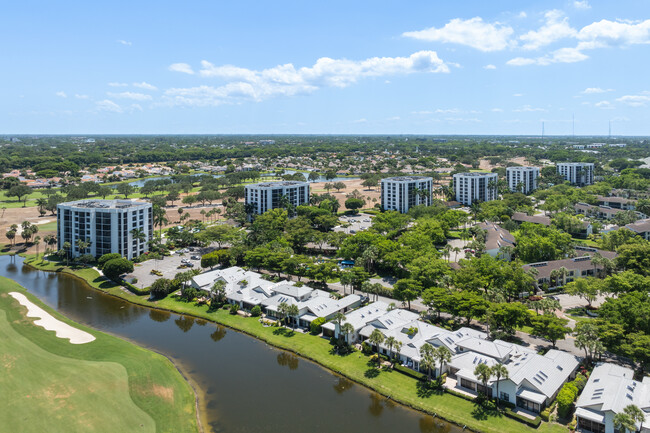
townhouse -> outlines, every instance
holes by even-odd
[[[645,415],[642,433],[650,432],[650,377],[644,377],[643,381],[634,381],[634,371],[629,368],[609,363],[599,363],[592,372],[586,385],[576,403],[576,409],[577,427],[580,431],[596,433],[615,433],[615,429],[613,420],[615,415],[622,412],[629,405],[634,405],[641,409]],[[641,428],[641,423],[637,423],[637,429]]]

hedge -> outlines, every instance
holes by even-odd
[[[520,415],[516,413],[510,408],[506,408],[503,412],[505,416],[514,419],[527,425],[533,428],[538,428],[541,424],[542,420],[540,416],[538,416],[533,419]]]
[[[150,290],[148,288],[144,289],[141,289],[137,287],[132,284],[125,281],[121,281],[121,285],[133,293],[140,296],[142,295],[146,295],[150,294]]]
[[[396,371],[413,378],[417,380],[421,380],[423,381],[428,379],[428,376],[426,375],[399,364],[395,364],[393,368]]]

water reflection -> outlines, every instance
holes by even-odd
[[[341,394],[350,389],[354,386],[353,382],[343,377],[338,377],[336,384],[333,387],[337,394]]]
[[[368,408],[370,414],[375,417],[380,417],[383,411],[384,407],[383,403],[385,399],[384,397],[380,395],[375,393],[371,393],[370,398],[371,402]]]
[[[288,352],[282,352],[277,355],[277,361],[278,365],[283,366],[288,366],[290,370],[297,370],[299,363],[299,358],[296,356]]]
[[[419,421],[419,427],[421,433],[449,433],[451,430],[451,424],[434,418],[430,416],[423,416]]]
[[[210,333],[210,337],[214,342],[218,342],[221,340],[225,337],[227,332],[225,327],[221,327],[217,325],[215,330],[211,335]]]
[[[157,310],[151,309],[149,313],[149,317],[156,322],[158,322],[162,323],[168,321],[171,317],[171,313],[167,311]]]
[[[193,327],[195,320],[193,317],[187,316],[181,316],[176,319],[175,318],[175,323],[178,327],[180,329],[185,333],[187,333]]]

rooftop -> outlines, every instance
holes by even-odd
[[[264,182],[253,184],[246,185],[246,188],[276,188],[280,187],[303,186],[309,186],[309,182],[297,181],[277,181],[275,182]]]
[[[398,176],[394,177],[391,177],[382,179],[382,181],[404,182],[415,181],[423,181],[434,180],[430,177],[420,176]]]
[[[499,175],[497,173],[485,172],[461,172],[463,173],[458,173],[454,174],[454,177],[459,176],[480,177],[495,177]]]
[[[91,200],[85,199],[75,201],[60,203],[61,206],[66,206],[84,209],[119,209],[151,206],[151,203],[142,201],[128,200],[111,200],[95,199]]]

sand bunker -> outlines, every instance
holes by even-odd
[[[84,331],[75,328],[55,318],[47,312],[30,301],[23,294],[16,292],[11,292],[8,294],[16,299],[19,303],[27,308],[27,317],[35,317],[39,319],[33,322],[38,326],[40,326],[49,331],[55,331],[57,338],[68,338],[71,344],[83,344],[95,340],[94,336]]]

